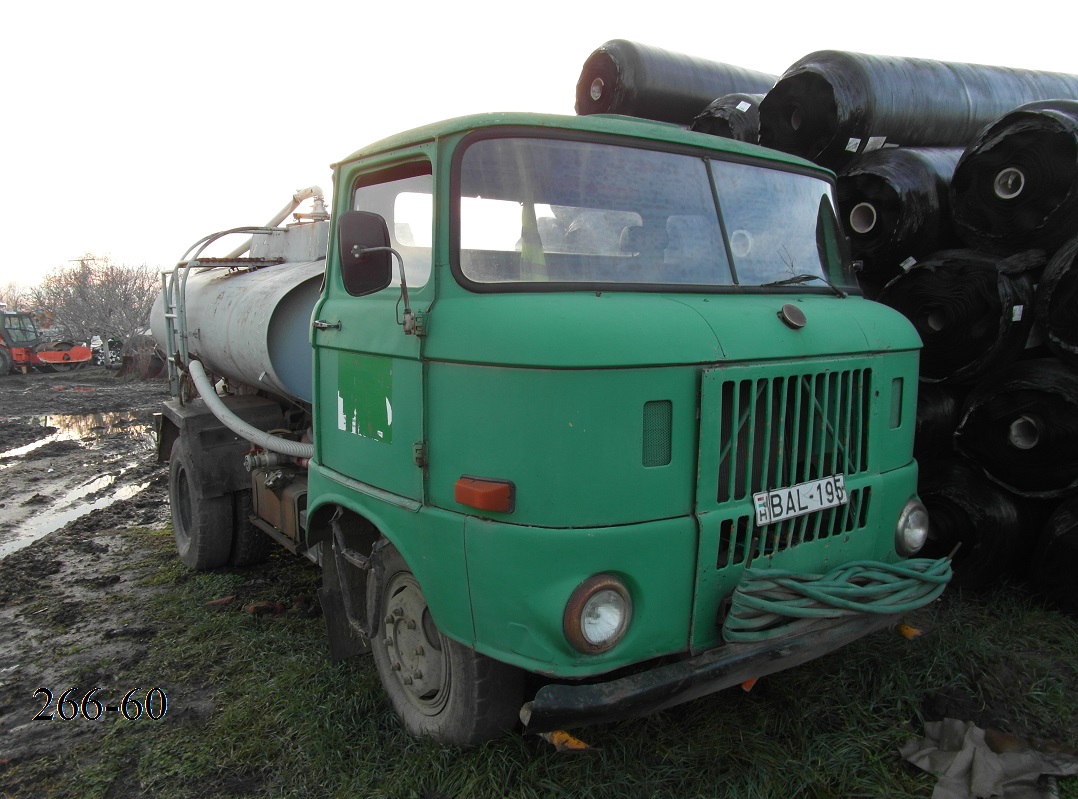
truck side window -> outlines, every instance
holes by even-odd
[[[386,221],[390,235],[391,246],[401,254],[409,288],[417,288],[429,282],[432,264],[433,206],[433,182],[430,163],[425,161],[405,165],[363,177],[354,191],[352,209],[379,213]],[[392,286],[400,286],[399,273],[394,262]]]

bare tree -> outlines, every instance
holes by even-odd
[[[6,304],[7,310],[12,311],[23,310],[30,300],[29,292],[14,281],[0,288],[0,303]]]
[[[76,265],[58,268],[45,277],[40,285],[30,290],[34,308],[39,318],[49,320],[50,326],[72,340],[89,342],[94,335],[122,340],[125,353],[138,347],[149,323],[149,312],[159,287],[159,279],[157,271],[145,265],[133,266],[113,264],[109,258],[86,255]]]

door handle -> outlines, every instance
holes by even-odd
[[[341,330],[341,322],[330,323],[322,320],[317,320],[312,323],[313,327],[318,330],[325,330],[332,329]]]

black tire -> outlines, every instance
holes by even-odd
[[[417,581],[396,549],[390,545],[378,552],[382,567],[382,580],[369,581],[368,606],[380,608],[378,628],[372,642],[372,653],[381,682],[396,712],[406,729],[414,735],[431,738],[442,744],[464,747],[471,746],[499,737],[516,726],[523,697],[524,674],[520,670],[489,658],[443,635],[436,627]],[[381,597],[373,597],[380,587]]]
[[[233,492],[232,497],[234,520],[229,564],[236,566],[252,566],[263,562],[268,558],[270,547],[270,537],[252,524],[250,518],[253,508],[250,488]]]
[[[0,346],[0,376],[6,375],[11,372],[13,365],[13,358],[10,352],[6,347]]]
[[[233,503],[231,494],[210,498],[204,497],[189,449],[184,441],[177,441],[172,448],[169,473],[169,499],[175,538],[180,559],[188,567],[198,570],[212,569],[227,564],[232,545]]]

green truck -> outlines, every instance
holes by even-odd
[[[882,627],[939,596],[950,577],[949,562],[913,558],[929,534],[912,455],[920,339],[904,317],[861,296],[836,213],[832,174],[796,157],[637,118],[506,113],[464,117],[401,133],[335,163],[331,214],[316,188],[302,194],[267,226],[223,231],[200,240],[164,279],[153,330],[169,355],[173,395],[159,418],[160,457],[170,462],[169,497],[180,556],[194,569],[255,562],[273,540],[322,566],[321,597],[334,658],[369,652],[389,698],[408,731],[454,745],[472,745],[518,726],[540,732],[638,716],[805,662]],[[251,237],[225,258],[205,258],[202,251],[226,233]],[[315,208],[282,228],[279,223],[306,196]]]

